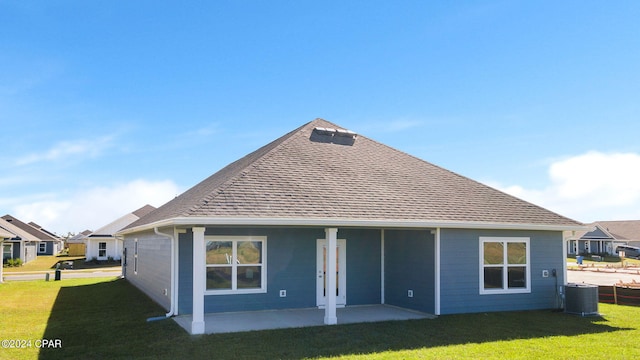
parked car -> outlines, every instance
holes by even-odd
[[[626,259],[627,258],[631,258],[640,259],[640,247],[630,246],[622,245],[624,246],[619,246],[616,248],[616,252],[618,255],[620,251],[624,251]]]

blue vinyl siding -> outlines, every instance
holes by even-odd
[[[308,229],[303,228],[293,229],[258,228],[207,228],[205,235],[250,235],[267,237],[267,292],[258,294],[222,295],[205,295],[205,312],[221,312],[312,307],[316,305],[316,285],[315,281],[316,259],[316,240],[324,237],[324,229]],[[186,234],[181,234],[180,240],[179,313],[183,314],[192,312],[192,233],[188,230]],[[288,296],[280,298],[280,290],[286,290]]]
[[[428,230],[385,230],[385,303],[392,305],[430,313],[434,313],[435,301],[435,268],[434,260],[435,246],[434,235]],[[413,290],[413,297],[408,297],[408,290]]]
[[[316,307],[316,260],[317,240],[325,237],[324,228],[218,228],[208,227],[204,235],[228,235],[233,236],[250,235],[267,237],[267,292],[258,294],[222,295],[205,295],[205,312],[221,312]],[[347,240],[347,305],[380,304],[381,283],[380,278],[380,230],[364,229],[338,229],[338,238]],[[178,310],[180,314],[192,313],[192,234],[190,230],[180,235],[179,248],[179,301]],[[282,298],[279,296],[280,290],[286,290],[287,296]]]
[[[13,249],[13,258],[16,259],[20,258],[24,261],[26,259],[22,259],[21,250],[22,243],[20,242],[14,242]]]
[[[441,314],[518,310],[548,309],[558,307],[557,296],[557,285],[564,284],[563,273],[563,267],[564,255],[562,249],[562,233],[547,231],[515,231],[483,230],[441,229]],[[479,295],[479,240],[481,236],[514,237],[530,237],[531,293],[519,294],[501,294]],[[542,278],[542,270],[549,270],[550,274],[548,278]],[[552,269],[556,270],[557,277],[550,276]]]
[[[126,236],[124,242],[124,248],[126,249],[125,270],[124,269],[126,279],[145,293],[151,298],[166,309],[169,310],[170,306],[171,288],[171,242],[167,237],[158,235],[152,232],[145,232],[136,234],[132,236]],[[137,274],[134,270],[135,242],[136,237],[138,240],[138,269]]]
[[[347,266],[346,272],[347,278],[346,282],[347,288],[347,305],[381,304],[381,230],[371,229],[338,229],[338,238],[346,240]]]

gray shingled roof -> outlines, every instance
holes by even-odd
[[[15,235],[10,238],[20,237],[24,241],[33,241],[35,242],[40,240],[40,239],[28,232],[24,230],[20,227],[13,221],[7,221],[4,217],[0,219],[0,228],[11,234],[11,233]]]
[[[111,237],[119,231],[126,227],[130,224],[138,220],[151,212],[157,208],[150,205],[146,205],[138,209],[115,220],[91,233],[88,237]]]
[[[582,224],[377,142],[362,136],[332,131],[327,132],[317,128],[342,129],[336,125],[321,119],[317,119],[289,133],[248,155],[232,163],[146,216],[130,225],[128,229],[139,228],[179,218],[183,223],[192,219],[194,224],[205,219],[243,218],[248,219],[311,219],[401,222],[448,223],[522,224],[575,227]]]
[[[625,221],[599,221],[589,224],[590,230],[580,232],[576,233],[575,238],[581,238],[592,232],[593,227],[597,225],[610,234],[615,240],[632,241],[640,240],[640,220],[629,220]]]
[[[5,221],[9,222],[15,226],[28,233],[32,235],[35,239],[40,240],[46,241],[57,240],[55,237],[28,224],[23,222],[16,218],[8,214],[2,217]]]

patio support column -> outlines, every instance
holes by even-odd
[[[434,261],[435,271],[435,284],[434,315],[440,315],[441,311],[441,228],[436,228],[435,233],[435,257]]]
[[[3,238],[0,237],[0,251],[1,249],[0,256],[0,283],[3,283],[3,273],[4,255],[4,249]]]
[[[205,244],[204,237],[205,227],[192,227],[193,235],[193,305],[192,314],[191,335],[204,334],[205,329],[204,314],[204,304],[205,278],[206,265],[205,258]]]
[[[336,291],[337,280],[336,277],[337,234],[337,228],[325,228],[326,240],[326,247],[327,251],[326,256],[326,296],[325,311],[324,324],[329,325],[337,324],[336,305],[337,300]]]
[[[381,299],[381,304],[385,304],[385,230],[381,228],[381,240],[380,244],[381,250],[380,262],[381,268],[381,295],[380,293]]]

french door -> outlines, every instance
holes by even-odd
[[[325,306],[326,301],[327,287],[327,256],[326,239],[317,239],[317,292],[317,306],[321,308]],[[346,306],[346,239],[337,239],[336,264],[336,287],[335,291],[337,296],[336,301],[337,306]]]

